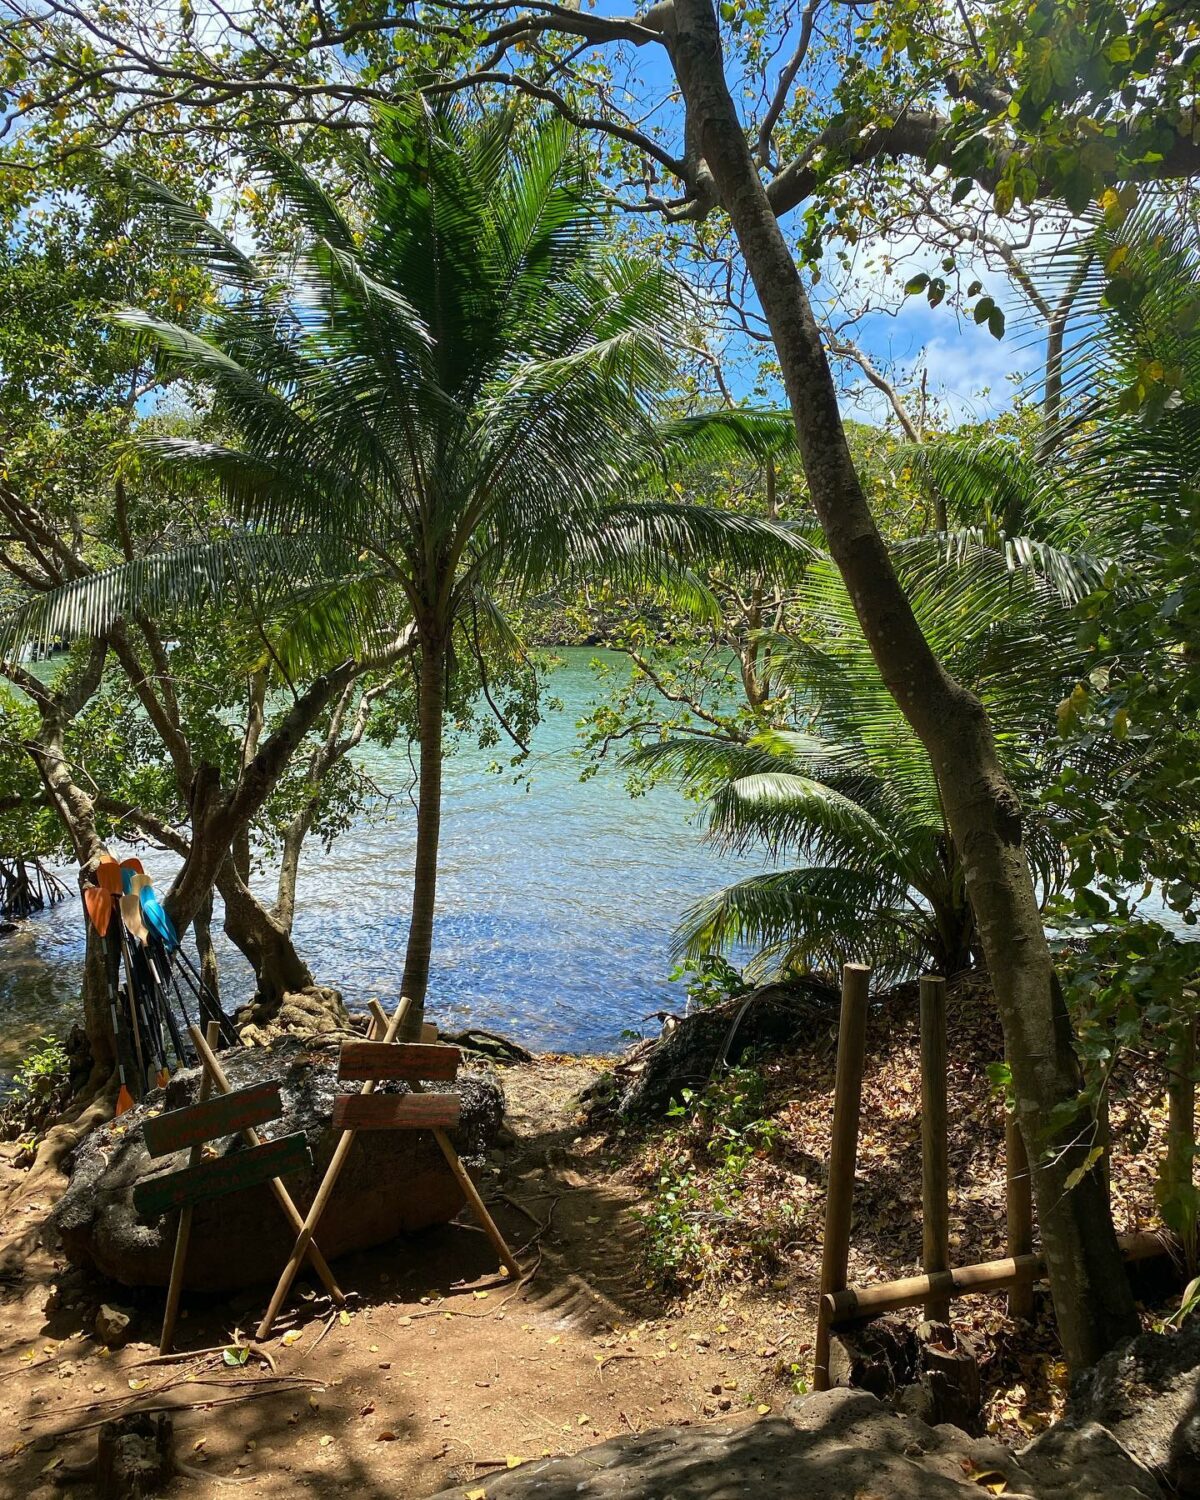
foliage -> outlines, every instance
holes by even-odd
[[[765,1080],[752,1059],[715,1077],[703,1090],[684,1089],[667,1113],[674,1124],[663,1138],[654,1199],[641,1216],[645,1229],[644,1260],[651,1282],[669,1290],[688,1291],[695,1282],[719,1276],[725,1259],[717,1247],[740,1246],[743,1237],[737,1207],[747,1169],[756,1157],[771,1155],[779,1141],[779,1125],[766,1115]],[[749,1248],[752,1259],[771,1265],[779,1248],[774,1236],[780,1225],[765,1222],[754,1229]]]
[[[763,848],[777,867],[739,882],[696,906],[685,918],[680,941],[689,955],[741,940],[759,948],[754,969],[835,969],[845,961],[869,962],[882,974],[904,975],[925,964],[951,974],[969,964],[975,951],[974,925],[959,860],[946,831],[940,796],[926,752],[894,704],[859,633],[850,601],[832,564],[816,562],[798,587],[795,632],[774,641],[781,679],[791,690],[792,715],[788,728],[767,727],[744,744],[712,738],[666,738],[635,751],[634,762],[675,778],[708,802],[710,838],[729,849]],[[979,694],[993,715],[1006,768],[1018,786],[1032,792],[1053,773],[1046,684],[1068,680],[1076,662],[1067,604],[1029,568],[1012,571],[1000,552],[970,543],[948,564],[936,542],[916,540],[896,552],[918,619],[958,679]],[[1055,890],[1061,874],[1058,844],[1043,821],[1031,820],[1026,841],[1046,895]],[[798,869],[777,866],[795,852],[807,861]]]
[[[710,1008],[733,998],[739,998],[750,991],[751,986],[741,972],[730,964],[722,953],[709,951],[681,961],[671,971],[668,977],[673,982],[683,982],[687,999],[685,1014],[690,1014],[693,1010]]]

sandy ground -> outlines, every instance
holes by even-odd
[[[194,1472],[175,1481],[170,1493],[428,1495],[450,1484],[486,1489],[486,1475],[520,1460],[577,1450],[600,1439],[725,1412],[755,1412],[783,1400],[777,1349],[756,1330],[763,1313],[800,1349],[804,1322],[789,1307],[707,1308],[693,1323],[639,1285],[634,1191],[607,1158],[600,1137],[582,1135],[568,1103],[595,1071],[589,1062],[556,1060],[503,1070],[513,1141],[488,1168],[483,1188],[529,1275],[517,1288],[498,1273],[490,1246],[475,1228],[457,1224],[340,1262],[339,1281],[353,1296],[348,1318],[339,1317],[310,1285],[264,1347],[281,1381],[256,1352],[238,1369],[217,1352],[170,1365],[149,1363],[161,1313],[161,1293],[136,1300],[135,1341],[110,1354],[92,1335],[96,1306],[115,1290],[90,1281],[40,1244],[3,1288],[0,1306],[0,1492],[31,1497],[63,1493],[54,1482],[95,1453],[95,1425],[117,1409],[154,1404],[175,1405],[179,1456]],[[218,1303],[186,1298],[177,1344],[182,1351],[208,1349],[250,1337],[266,1293]],[[45,1194],[20,1209],[35,1224],[50,1206]]]

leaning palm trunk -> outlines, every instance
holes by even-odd
[[[1020,1127],[1034,1168],[1039,1218],[1062,1342],[1071,1365],[1085,1368],[1139,1325],[1115,1236],[1105,1183],[1087,1159],[1097,1136],[1094,1114],[1080,1105],[1081,1071],[1054,973],[1024,845],[1020,804],[999,763],[990,723],[979,701],[948,676],[928,646],[898,579],[855,472],[842,427],[835,389],[808,299],[751,155],[725,79],[719,31],[712,0],[675,0],[671,49],[691,125],[731,221],[772,334],[799,435],[803,463],[815,507],[882,676],[929,754],[944,797],[948,823],[961,859],[1005,1033]]]
[[[442,793],[443,745],[446,683],[446,659],[443,643],[427,636],[422,643],[418,706],[420,763],[413,884],[409,932],[401,989],[402,995],[411,1000],[404,1035],[410,1038],[420,1033],[429,976],[436,905]]]

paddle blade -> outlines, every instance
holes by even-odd
[[[83,896],[86,912],[91,923],[102,939],[106,934],[110,924],[113,907],[113,901],[111,893],[97,886],[84,888]]]
[[[140,900],[142,913],[147,923],[160,936],[170,953],[179,947],[178,935],[171,919],[151,887],[144,887],[141,892]]]
[[[126,1085],[122,1082],[117,1098],[115,1109],[115,1114],[119,1116],[131,1109],[134,1105],[134,1101]]]
[[[143,873],[134,873],[131,880],[130,889],[134,893],[140,894],[143,889],[152,888],[152,882],[150,877]]]
[[[128,933],[140,944],[144,946],[148,937],[148,930],[142,916],[141,904],[137,895],[127,894],[120,897],[120,906],[121,918]]]
[[[97,879],[100,889],[111,895],[121,895],[123,888],[123,880],[121,868],[111,856],[106,855],[101,858],[97,871]]]

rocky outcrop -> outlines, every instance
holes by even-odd
[[[895,1415],[867,1392],[837,1389],[795,1402],[786,1416],[668,1428],[613,1440],[571,1456],[533,1462],[487,1479],[487,1500],[666,1500],[866,1500],[973,1500],[998,1491],[1011,1500],[1161,1500],[1162,1493],[1144,1469],[1104,1429],[1074,1434],[1068,1468],[1046,1449],[1029,1466],[996,1443]],[[462,1486],[443,1492],[442,1500],[462,1495]]]
[[[749,993],[681,1018],[665,1017],[662,1037],[638,1045],[584,1096],[593,1119],[614,1113],[627,1121],[661,1116],[683,1088],[702,1089],[719,1065],[736,1063],[747,1049],[790,1046],[822,1029],[837,1027],[838,991],[814,980],[766,985]]]
[[[1200,1500],[1200,1319],[1193,1317],[1175,1334],[1145,1333],[1116,1348],[1081,1378],[1073,1390],[1065,1421],[1058,1426],[1073,1429],[1092,1423],[1102,1424],[1173,1492],[1187,1500]]]
[[[147,1112],[178,1108],[196,1098],[198,1069],[177,1073],[164,1090],[153,1090],[139,1106],[89,1134],[77,1152],[69,1185],[52,1218],[68,1258],[128,1286],[163,1286],[168,1280],[176,1227],[174,1213],[149,1223],[140,1219],[132,1204],[132,1189],[142,1176],[185,1164],[184,1154],[150,1163],[141,1128]],[[327,1259],[382,1243],[398,1235],[450,1221],[464,1205],[461,1192],[429,1131],[376,1131],[359,1133],[321,1224],[317,1239]],[[288,1178],[287,1185],[301,1212],[307,1209],[338,1140],[329,1120],[336,1091],[337,1044],[334,1040],[285,1037],[268,1046],[238,1049],[222,1054],[222,1063],[235,1089],[264,1079],[279,1079],[285,1114],[262,1132],[273,1137],[304,1130],[315,1162],[313,1171]],[[287,1258],[294,1238],[267,1185],[195,1206],[186,1279],[191,1290],[228,1291],[274,1279]],[[461,1099],[461,1123],[452,1136],[468,1167],[479,1163],[495,1142],[503,1118],[503,1092],[490,1071],[463,1071],[452,1087]],[[241,1149],[237,1141],[224,1141],[222,1150]]]

